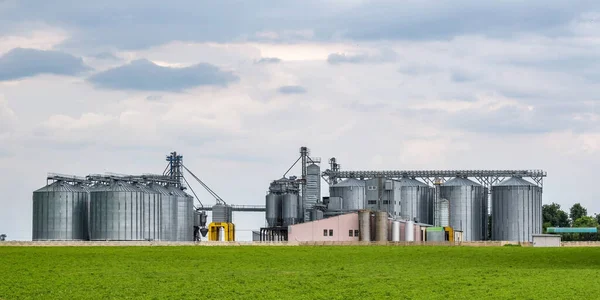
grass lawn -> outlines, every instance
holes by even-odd
[[[0,299],[31,298],[42,299],[123,298],[179,299],[183,298],[204,299],[367,299],[381,298],[400,299],[441,299],[454,298],[465,299],[488,298],[521,299],[596,298],[600,292],[600,248],[442,247],[333,246],[329,247],[271,247],[244,246],[240,247],[0,247]]]

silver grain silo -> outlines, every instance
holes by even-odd
[[[194,198],[186,193],[180,188],[169,185],[168,184],[167,188],[177,199],[177,241],[193,241],[194,236],[193,225],[193,219],[194,209],[193,205],[194,201]]]
[[[342,197],[342,209],[347,210],[357,210],[364,209],[365,205],[365,199],[366,195],[365,190],[366,188],[365,181],[350,178],[334,185],[330,186],[330,197]]]
[[[321,176],[320,167],[314,163],[307,166],[306,184],[305,195],[303,195],[303,199],[302,208],[304,212],[304,221],[308,221],[310,218],[308,210],[312,208],[319,200],[321,197],[321,189],[320,184]]]
[[[160,240],[161,232],[161,218],[160,214],[161,210],[161,195],[156,191],[141,183],[133,184],[133,186],[139,189],[143,192],[144,198],[143,197],[144,205],[143,217],[144,223],[144,240]]]
[[[148,187],[157,192],[160,196],[160,214],[159,212],[161,229],[160,232],[160,240],[165,241],[177,241],[177,197],[170,192],[167,188],[157,183],[150,183]]]
[[[83,240],[87,239],[87,228],[86,226],[88,195],[86,191],[62,181],[57,181],[33,192],[33,215],[32,240]]]
[[[144,240],[148,232],[144,225],[149,221],[144,217],[153,213],[154,205],[147,206],[148,199],[142,190],[125,182],[115,181],[108,185],[96,188],[90,191],[90,240]]]
[[[292,193],[287,193],[282,196],[282,210],[283,226],[287,226],[299,223],[300,219],[298,217],[298,213],[299,201],[298,194]]]
[[[532,234],[541,234],[542,230],[542,191],[540,187],[519,177],[512,177],[492,187],[492,240],[520,241],[532,241]]]
[[[272,227],[281,226],[282,222],[282,207],[281,209],[282,196],[269,192],[266,196],[266,219],[268,227]]]
[[[484,194],[483,186],[468,179],[464,178],[456,177],[442,184],[440,188],[440,197],[449,201],[449,225],[455,230],[463,231],[463,241],[478,241],[483,239],[483,231],[482,227],[483,223],[482,209]]]
[[[395,214],[404,219],[421,223],[429,224],[433,224],[433,213],[434,209],[433,205],[434,199],[434,189],[423,183],[417,180],[405,177],[404,177],[394,181],[394,208]]]
[[[486,187],[484,187],[484,194],[482,202],[482,219],[483,223],[482,227],[483,235],[483,240],[488,240],[488,235],[489,215],[489,189]]]

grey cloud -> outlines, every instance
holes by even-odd
[[[119,60],[119,58],[113,54],[109,52],[102,52],[92,56],[97,59],[108,60]]]
[[[180,91],[194,87],[211,85],[224,87],[231,83],[239,81],[239,77],[233,73],[224,71],[213,65],[203,63],[188,67],[182,68],[175,68],[159,66],[145,59],[141,59],[132,62],[126,65],[120,66],[91,76],[88,80],[95,85],[103,88],[125,90],[169,91]]]
[[[78,58],[66,53],[55,51],[46,51],[34,49],[18,48],[14,48],[0,57],[0,81],[14,80],[34,76],[40,74],[45,74],[66,75],[70,76],[78,74],[91,69],[84,64],[82,59]]]
[[[390,49],[382,49],[379,53],[375,55],[359,54],[352,55],[340,53],[333,53],[328,56],[327,60],[329,64],[335,65],[345,63],[350,63],[354,64],[363,63],[374,63],[389,62],[394,61],[397,57],[397,53]]]
[[[467,82],[475,80],[475,76],[465,71],[461,70],[454,70],[452,71],[451,72],[451,80],[454,82],[460,83],[463,82]]]
[[[206,1],[176,0],[166,7],[163,1],[150,1],[132,0],[124,8],[122,1],[108,0],[96,3],[63,0],[45,1],[22,0],[0,10],[0,30],[8,31],[32,22],[39,22],[62,27],[75,33],[65,45],[91,47],[99,45],[109,45],[124,49],[145,48],[175,40],[227,42],[246,39],[260,39],[258,32],[273,32],[287,41],[296,41],[304,39],[333,40],[341,37],[353,40],[444,39],[467,34],[481,34],[491,36],[511,36],[518,32],[536,32],[549,35],[566,34],[564,27],[583,12],[600,10],[599,1],[551,1],[533,0],[525,2],[477,2],[465,0],[449,1],[438,1],[428,0],[411,2],[382,0],[365,2],[350,8],[344,8],[340,3],[315,0],[297,1],[285,0],[260,2],[240,9],[239,3],[230,1]],[[312,30],[315,37],[306,37],[301,34],[286,39],[284,32]]]
[[[265,57],[258,60],[254,63],[259,64],[275,64],[281,62],[281,59],[274,57]]]
[[[282,94],[303,94],[307,92],[305,88],[301,86],[298,86],[292,85],[290,86],[283,86],[279,88],[278,87],[278,92]]]

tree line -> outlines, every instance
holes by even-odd
[[[542,209],[543,223],[543,231],[545,234],[548,227],[594,227],[598,228],[600,223],[600,214],[594,214],[594,216],[589,216],[586,208],[585,208],[579,203],[574,204],[570,209],[568,214],[563,210],[562,210],[560,205],[556,203],[543,205]],[[561,235],[563,240],[569,241],[594,240],[600,240],[600,235],[597,233],[563,233]]]

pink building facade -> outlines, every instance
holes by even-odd
[[[288,241],[308,242],[309,241],[359,241],[358,232],[359,234],[358,213],[351,213],[310,222],[288,226]]]

